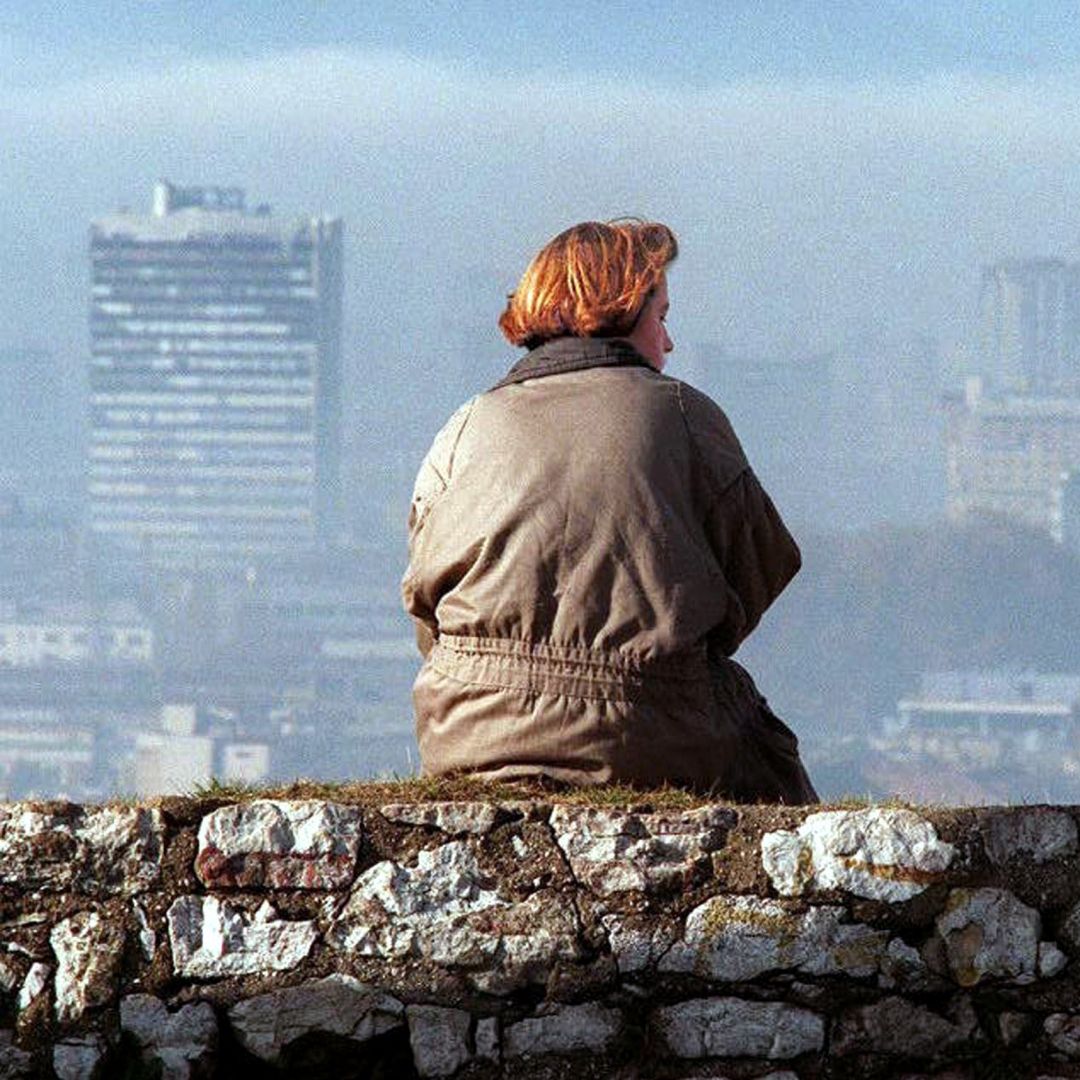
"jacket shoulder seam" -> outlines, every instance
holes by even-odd
[[[685,429],[695,457],[708,476],[714,495],[715,502],[727,494],[735,485],[750,469],[749,463],[744,461],[743,465],[726,484],[721,484],[714,470],[702,452],[689,421],[688,412],[684,396],[684,389],[687,385],[682,380],[671,379],[675,386],[677,400]]]
[[[466,411],[459,425],[446,462],[446,476],[444,480],[444,486],[448,483],[452,475],[454,463],[459,443],[471,417],[472,412],[478,399],[478,395],[470,398],[465,407]]]

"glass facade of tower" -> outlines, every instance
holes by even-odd
[[[96,220],[91,227],[91,329],[89,487],[90,526],[96,535],[138,550],[151,566],[235,569],[261,557],[309,550],[334,525],[339,495],[341,384],[340,339],[342,276],[342,227],[337,219],[274,220],[265,207],[249,214],[239,189],[182,188],[158,184],[152,215],[116,214]]]

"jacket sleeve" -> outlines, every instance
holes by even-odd
[[[698,455],[705,532],[730,594],[724,619],[708,635],[709,646],[730,657],[802,566],[800,551],[771,500],[750,467],[727,417],[709,397],[683,384],[681,392],[684,414]]]
[[[401,584],[404,609],[413,618],[417,647],[425,659],[438,637],[438,625],[436,613],[438,598],[432,585],[429,518],[433,509],[449,485],[457,443],[468,420],[475,399],[471,399],[458,409],[437,435],[418,472],[408,516],[409,562]]]

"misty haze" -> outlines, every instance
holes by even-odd
[[[436,429],[465,398],[493,386],[517,358],[495,322],[531,252],[572,222],[633,214],[671,224],[681,251],[670,273],[672,354],[666,373],[703,389],[727,411],[753,465],[803,548],[804,569],[741,651],[774,708],[796,731],[821,797],[890,795],[950,802],[1080,801],[1080,124],[1080,52],[1068,27],[1018,11],[992,23],[963,5],[920,16],[886,3],[876,16],[723,14],[697,3],[623,22],[595,4],[545,5],[512,21],[482,2],[435,29],[404,13],[361,27],[350,5],[321,4],[299,25],[243,2],[230,15],[177,17],[134,4],[124,25],[106,4],[89,3],[76,33],[62,14],[18,3],[0,40],[0,220],[6,240],[0,266],[0,796],[89,798],[190,790],[202,783],[409,775],[418,768],[409,691],[420,661],[399,596],[412,479]]]

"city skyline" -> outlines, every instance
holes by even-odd
[[[804,548],[805,569],[748,646],[771,702],[813,746],[839,794],[872,756],[885,719],[933,672],[1076,672],[1078,489],[1024,423],[1004,429],[995,380],[1054,379],[1074,358],[1075,329],[1057,315],[1073,278],[1028,291],[1012,270],[1040,257],[1056,268],[1080,264],[1080,38],[1066,13],[1042,4],[905,3],[603,5],[544,2],[511,12],[483,0],[448,7],[401,5],[367,18],[339,0],[288,10],[282,6],[88,1],[76,21],[57,4],[12,0],[0,23],[0,185],[1,414],[8,458],[0,463],[0,737],[0,788],[25,794],[71,785],[98,797],[128,785],[141,755],[160,765],[196,738],[199,766],[237,777],[364,774],[414,766],[408,687],[417,666],[398,596],[409,491],[421,456],[454,406],[497,381],[515,357],[495,323],[527,260],[548,237],[577,220],[635,214],[669,222],[681,243],[669,280],[674,351],[667,373],[702,387],[727,410],[751,460]],[[149,184],[169,179],[177,190],[214,191],[217,212],[243,187],[255,222],[336,219],[346,229],[340,383],[344,511],[334,547],[258,560],[232,580],[146,574],[138,559],[88,555],[81,530],[88,479],[131,509],[131,486],[155,487],[154,498],[198,486],[176,460],[160,478],[126,475],[112,425],[142,437],[216,417],[255,430],[254,414],[297,426],[310,400],[282,407],[183,398],[206,373],[167,367],[190,345],[184,335],[127,327],[127,343],[176,383],[114,366],[117,322],[146,322],[134,296],[107,294],[86,257],[91,222],[143,220]],[[945,520],[948,472],[939,392],[978,372],[988,380],[963,450],[961,526]],[[980,789],[1020,797],[1073,789],[1056,742]],[[1041,499],[1027,531],[984,516],[1019,504],[998,496],[1004,473]],[[937,775],[903,738],[864,776],[889,793],[894,764]],[[120,611],[148,645],[137,658],[109,652]],[[68,738],[82,771],[51,780],[50,742]],[[250,468],[221,454],[200,469]],[[985,341],[989,310],[998,335],[996,361]],[[171,320],[181,294],[153,297]],[[80,474],[90,446],[99,451],[95,476]]]

